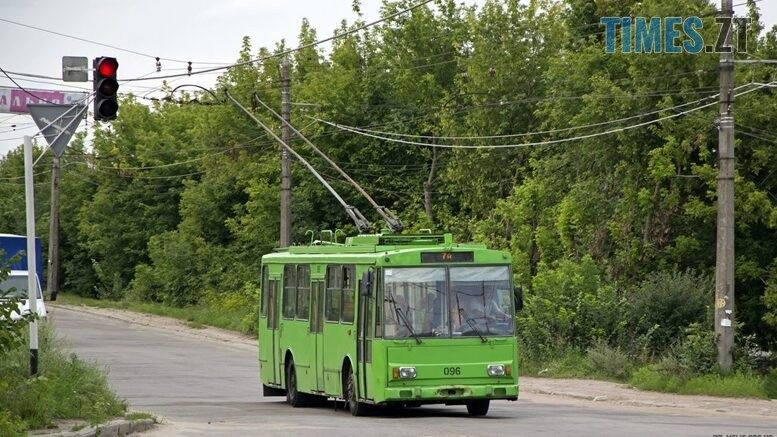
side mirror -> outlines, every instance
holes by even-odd
[[[516,313],[522,310],[524,305],[523,304],[523,291],[521,287],[515,287],[514,289],[514,293],[515,307]]]
[[[360,294],[363,296],[371,296],[372,287],[374,279],[374,271],[367,271],[363,273],[362,279],[360,282]]]

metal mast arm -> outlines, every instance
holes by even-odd
[[[327,189],[338,201],[345,209],[346,213],[355,223],[360,233],[369,233],[371,229],[370,223],[361,213],[357,208],[346,203],[343,199],[309,163],[280,138],[268,127],[243,106],[225,90],[226,96],[239,108],[244,112],[277,141],[301,162]]]
[[[299,131],[289,123],[268,105],[254,95],[254,99],[290,128],[296,135],[304,141],[317,153],[323,158],[363,195],[373,207],[383,218],[392,232],[398,233],[402,231],[404,227],[399,218],[395,215],[387,208],[377,204],[373,198],[354,180],[332,160]]]

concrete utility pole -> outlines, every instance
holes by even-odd
[[[59,291],[59,200],[60,158],[53,153],[53,158],[52,162],[51,185],[50,218],[49,237],[49,246],[48,250],[49,258],[47,277],[47,290],[51,300],[55,301]]]
[[[33,145],[31,136],[24,136],[24,163],[25,185],[26,223],[27,244],[28,284],[28,303],[30,314],[37,314],[37,300],[38,280],[36,268],[37,264],[35,245],[34,189],[33,168]],[[37,320],[32,320],[29,325],[29,343],[30,375],[35,377],[38,373],[38,327]]]
[[[730,371],[732,364],[732,352],[734,341],[734,305],[735,301],[734,250],[734,121],[733,105],[734,71],[734,55],[731,40],[731,26],[733,22],[733,11],[732,0],[721,0],[721,10],[720,17],[727,21],[722,25],[729,26],[720,55],[719,73],[720,91],[719,163],[719,172],[717,188],[718,207],[715,288],[715,330],[718,356],[717,361],[722,371]]]
[[[291,207],[291,188],[292,184],[289,154],[285,147],[281,147],[281,189],[280,234],[280,247],[288,247],[291,243],[291,230],[292,226]],[[282,115],[283,119],[290,123],[291,109],[290,82],[290,74],[289,61],[288,57],[284,57],[281,64],[281,81]],[[290,144],[291,140],[291,133],[288,125],[284,123],[282,127],[282,139],[284,143]]]

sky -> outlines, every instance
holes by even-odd
[[[237,59],[243,36],[250,36],[255,50],[262,46],[273,47],[276,42],[285,39],[288,46],[296,46],[299,28],[303,18],[308,18],[320,38],[328,37],[344,18],[350,22],[357,18],[351,8],[353,0],[69,0],[0,0],[0,18],[83,38],[148,55],[144,56],[93,44],[0,21],[0,67],[7,71],[61,77],[61,56],[84,56],[90,59],[99,56],[113,56],[119,60],[118,78],[121,92],[160,97],[161,93],[153,91],[161,84],[160,80],[129,83],[120,79],[185,72],[188,60],[192,62],[195,70],[214,66],[206,63],[229,63]],[[37,129],[29,116],[0,113],[0,156],[21,144],[23,135],[34,135]],[[32,79],[47,82],[39,83],[16,78],[22,87],[35,89],[79,91],[78,87],[91,89],[91,83],[67,83],[45,79]],[[767,29],[777,24],[777,0],[758,0]],[[368,22],[379,18],[381,0],[361,0],[363,19]],[[217,74],[207,74],[179,79],[178,83],[193,83],[205,86],[213,85]],[[156,73],[155,56],[183,61],[179,62],[162,60],[162,73]],[[0,87],[16,87],[6,76],[0,75]],[[87,129],[92,120],[87,119],[80,124],[82,129]],[[735,12],[744,14],[744,6],[738,6]],[[469,5],[477,0],[466,0]]]

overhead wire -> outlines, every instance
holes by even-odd
[[[356,134],[389,142],[404,144],[408,145],[440,148],[463,149],[491,149],[528,147],[550,145],[586,139],[618,133],[654,124],[663,121],[679,117],[718,104],[718,102],[712,102],[684,111],[641,123],[600,132],[593,133],[574,137],[516,144],[478,145],[464,145],[432,143],[411,141],[377,135],[342,126],[325,120],[318,121],[336,128]],[[745,91],[737,95],[737,97],[765,87],[762,85],[753,89]],[[739,89],[754,84],[746,84],[734,89]],[[668,108],[663,111],[673,109]]]
[[[0,17],[0,21],[52,34],[104,47],[115,49],[120,51],[154,59],[158,58],[166,61],[180,63],[186,63],[190,62],[199,64],[222,65],[229,64],[224,62],[186,61],[178,59],[162,57],[158,57],[150,54],[137,51],[88,39],[43,28]]]
[[[408,134],[361,128],[338,123],[334,123],[340,127],[356,130],[367,133],[386,136],[392,136],[410,138],[433,139],[460,140],[488,139],[511,138],[556,133],[589,128],[618,123],[657,114],[665,111],[668,109],[658,109],[658,110],[614,120],[610,120],[591,124],[542,131],[523,133],[510,134],[490,135],[454,136],[442,136]],[[689,106],[719,96],[715,94],[694,101],[675,106],[674,108]],[[329,124],[335,122],[328,122],[324,120],[309,116],[305,116],[319,122]]]
[[[283,56],[328,42],[333,40],[342,38],[398,16],[404,14],[433,1],[434,0],[422,0],[420,2],[398,11],[387,16],[331,36],[311,43],[301,45],[296,48],[288,49],[274,54],[239,62],[224,66],[210,68],[189,73],[159,76],[144,78],[127,79],[124,81],[130,81],[151,80],[172,78],[197,75],[215,71],[228,70],[237,67],[251,64]]]

